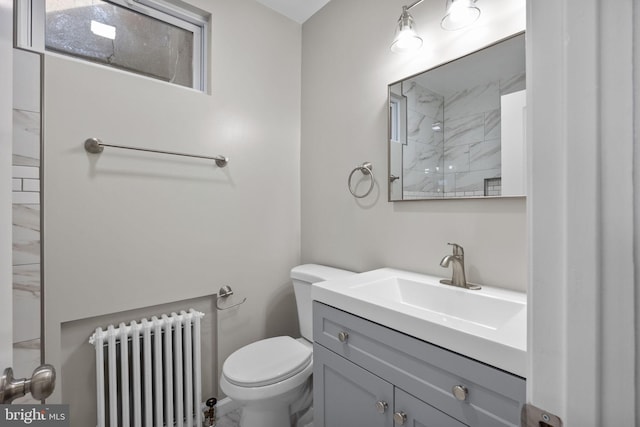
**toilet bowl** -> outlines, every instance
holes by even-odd
[[[302,337],[297,339],[286,336],[273,337],[255,342],[241,348],[230,355],[224,362],[220,382],[221,389],[228,397],[241,405],[240,427],[290,427],[298,415],[308,409],[311,398],[311,376],[313,368],[312,343],[311,284],[352,274],[348,271],[312,264],[308,264],[292,268],[291,276],[294,287]]]
[[[244,427],[259,426],[267,427],[290,426],[291,411],[290,406],[303,397],[306,391],[310,392],[310,381],[312,369],[312,343],[303,343],[290,337],[282,336],[262,340],[248,345],[233,353],[225,362],[220,383],[221,388],[226,395],[242,405],[240,425]]]

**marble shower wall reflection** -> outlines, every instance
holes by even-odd
[[[445,98],[414,81],[410,81],[402,85],[402,94],[407,98],[407,144],[402,149],[403,163],[403,199],[443,197],[444,185],[443,175],[444,165],[443,134]]]
[[[40,166],[41,138],[40,55],[14,49],[13,144],[12,168],[13,228],[13,299],[14,373],[18,378],[29,377],[35,368],[40,364],[41,308],[41,263]],[[30,396],[16,400],[15,403],[34,403]]]
[[[485,194],[485,180],[501,177],[501,96],[525,89],[525,74],[521,73],[484,84],[459,90],[445,95],[440,95],[413,81],[403,84],[403,94],[407,96],[408,143],[403,150],[403,200],[441,197],[456,197],[497,196],[501,195],[499,182],[491,187],[489,194]]]

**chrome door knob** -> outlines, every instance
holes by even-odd
[[[9,404],[14,400],[29,393],[37,400],[44,400],[54,391],[56,378],[56,373],[54,367],[50,365],[42,365],[35,369],[30,379],[14,379],[12,368],[6,368],[0,379],[0,404]]]
[[[347,342],[348,338],[349,338],[349,334],[346,332],[343,331],[338,333],[338,337],[339,341],[343,343]]]
[[[395,415],[393,416],[395,424],[398,425],[402,425],[406,422],[407,418],[407,416],[404,412],[400,411],[393,414]]]
[[[376,408],[378,413],[383,414],[385,413],[388,407],[388,403],[384,401],[379,401],[377,402],[376,403]]]
[[[465,386],[461,385],[457,385],[452,388],[452,392],[454,396],[457,400],[462,401],[466,400],[466,399],[468,395],[468,390]]]
[[[29,382],[29,390],[35,400],[44,400],[52,394],[55,388],[56,374],[54,367],[51,365],[46,364],[40,366],[35,369]]]

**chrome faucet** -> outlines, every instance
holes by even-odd
[[[440,280],[440,283],[473,290],[482,289],[479,285],[472,284],[467,282],[466,279],[464,263],[464,251],[462,247],[455,243],[449,243],[447,244],[453,246],[453,254],[445,256],[441,261],[440,265],[445,268],[449,267],[450,262],[452,265],[452,280],[444,279]]]

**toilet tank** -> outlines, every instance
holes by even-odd
[[[311,342],[313,341],[312,326],[312,311],[311,288],[312,284],[328,280],[342,278],[356,273],[349,271],[321,265],[313,264],[306,264],[294,267],[291,271],[291,278],[293,283],[297,307],[300,330],[302,337]]]

